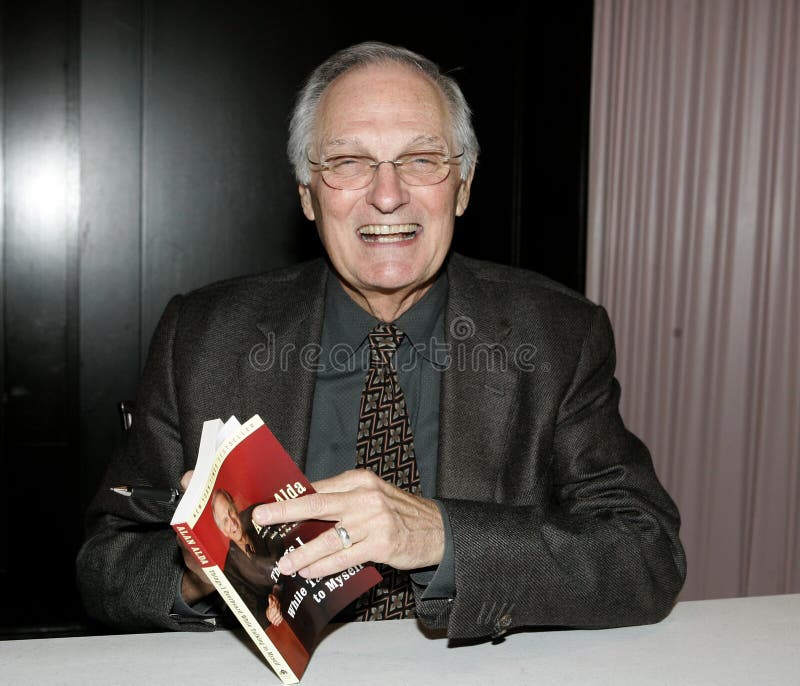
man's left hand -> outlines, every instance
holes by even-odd
[[[278,564],[281,574],[299,573],[302,577],[315,578],[337,573],[355,565],[370,562],[385,563],[397,569],[415,569],[440,564],[444,551],[444,530],[439,507],[431,500],[405,492],[386,482],[367,469],[355,469],[311,484],[317,492],[297,498],[258,506],[253,511],[253,520],[262,526],[313,519],[331,521],[346,530],[353,545],[345,549],[334,527],[282,557]]]

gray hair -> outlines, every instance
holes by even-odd
[[[314,70],[308,78],[299,93],[291,116],[287,151],[297,182],[304,185],[310,183],[310,173],[307,157],[311,147],[318,106],[325,90],[337,77],[354,68],[381,63],[392,62],[409,66],[420,71],[438,86],[446,101],[452,120],[456,143],[463,154],[460,166],[461,179],[466,180],[470,170],[477,160],[479,147],[471,122],[471,112],[460,88],[453,78],[442,73],[434,62],[405,48],[378,42],[365,42],[344,49],[334,54]]]

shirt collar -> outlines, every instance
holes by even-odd
[[[380,321],[361,308],[345,291],[335,274],[329,271],[326,288],[324,326],[322,345],[323,351],[335,345],[347,346],[355,352],[364,342],[369,331]],[[406,336],[411,345],[426,352],[431,349],[430,344],[436,333],[437,322],[441,321],[446,303],[448,291],[448,280],[444,268],[425,295],[398,319],[394,323]]]

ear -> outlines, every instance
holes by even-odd
[[[301,184],[298,187],[298,191],[300,196],[301,206],[304,214],[307,219],[311,221],[315,221],[315,216],[311,194],[311,190],[309,186]]]
[[[458,189],[456,209],[456,216],[462,216],[466,209],[469,201],[471,185],[475,170],[475,166],[473,163],[466,180],[462,181]]]

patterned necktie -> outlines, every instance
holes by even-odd
[[[420,481],[415,456],[412,433],[404,395],[399,384],[393,358],[404,334],[392,324],[379,324],[369,332],[370,361],[360,405],[356,467],[371,469],[383,479],[403,490],[416,494],[420,494]],[[407,572],[379,563],[378,568],[383,576],[383,581],[358,600],[355,608],[356,620],[372,620],[415,617],[413,592]]]

